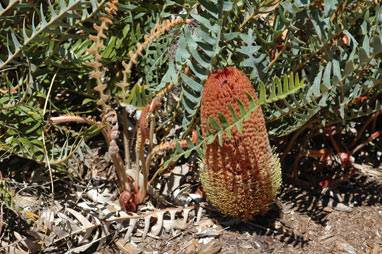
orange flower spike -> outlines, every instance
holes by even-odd
[[[243,129],[240,134],[235,127],[231,129],[232,136],[230,140],[224,133],[222,146],[219,145],[217,139],[206,147],[204,162],[200,170],[201,182],[208,199],[222,213],[247,220],[258,214],[264,214],[274,202],[281,185],[281,170],[278,158],[272,154],[272,150],[269,142],[264,119],[260,106],[251,116],[248,121],[243,122]],[[241,71],[227,66],[224,70],[220,70],[210,75],[205,84],[202,95],[201,110],[202,133],[205,138],[207,134],[207,119],[211,116],[217,120],[219,119],[218,114],[222,113],[228,121],[232,122],[229,104],[232,104],[237,116],[240,116],[240,108],[235,98],[239,98],[248,110],[249,100],[244,91],[248,91],[257,102],[255,92],[248,78]]]

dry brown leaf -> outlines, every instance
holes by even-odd
[[[127,254],[140,254],[142,251],[137,247],[131,243],[128,243],[124,244],[124,240],[123,239],[120,239],[116,242],[116,246],[122,251]]]
[[[210,242],[205,246],[201,246],[201,250],[197,253],[200,254],[214,254],[219,253],[222,247],[221,243],[217,240],[215,240]]]

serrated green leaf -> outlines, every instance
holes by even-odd
[[[355,68],[354,63],[351,59],[350,61],[347,61],[345,67],[344,73],[343,76],[347,76],[351,74],[354,70]]]
[[[195,20],[199,21],[201,25],[206,27],[207,28],[211,31],[212,31],[216,34],[218,34],[219,26],[216,22],[216,19],[215,21],[211,21],[208,19],[200,15],[192,13],[191,15]]]
[[[311,96],[312,95],[316,97],[319,96],[320,92],[320,86],[323,72],[323,68],[324,67],[320,66],[320,69],[314,80],[312,85],[309,88],[307,94],[307,96]]]
[[[183,81],[195,91],[200,92],[203,90],[203,86],[197,82],[195,81],[194,80],[183,73],[180,74]]]
[[[219,131],[221,130],[221,127],[217,121],[211,116],[208,118],[208,121],[211,126],[214,130]]]
[[[249,102],[249,108],[251,109],[255,107],[256,105],[255,99],[253,97],[248,91],[244,91],[248,98]]]
[[[189,53],[186,48],[186,46],[187,44],[184,36],[182,36],[179,38],[179,42],[175,57],[177,62],[181,64],[187,59],[188,59],[190,54]]]
[[[277,95],[279,98],[285,98],[285,92],[289,90],[288,89],[282,89],[286,87],[287,88],[288,86],[289,80],[290,82],[290,77],[293,77],[293,72],[289,77],[286,75],[284,75],[283,80],[283,85],[281,82],[278,84],[278,88]]]
[[[364,50],[366,49],[361,48],[357,49],[360,51],[358,52],[359,54],[360,63],[363,65],[364,64],[368,64],[369,62],[369,57],[366,51]]]
[[[243,129],[243,124],[242,120],[239,120],[236,125],[239,133],[241,133]]]
[[[105,58],[111,58],[112,56],[113,51],[115,55],[115,49],[116,37],[114,36],[112,36],[106,48],[102,53],[102,56]]]
[[[229,122],[228,121],[224,115],[220,113],[218,113],[218,117],[222,127],[225,129],[226,128],[229,126]]]
[[[214,18],[218,19],[220,11],[219,10],[216,5],[208,1],[204,0],[200,0],[199,3],[207,10],[209,14],[213,16]]]
[[[184,151],[179,142],[177,140],[176,143],[176,151],[179,153],[183,153]]]
[[[163,165],[164,168],[168,167],[169,165],[173,160],[174,159],[170,159],[166,161],[165,161]]]
[[[196,150],[198,154],[201,158],[204,158],[205,155],[203,151],[200,147],[197,147]]]
[[[209,44],[213,46],[214,46],[216,42],[216,38],[214,38],[209,35],[203,31],[202,30],[198,30],[198,34],[200,37],[202,39]]]
[[[223,34],[223,36],[222,40],[226,42],[234,39],[238,37],[241,34],[238,32],[230,32],[232,33],[227,33]]]
[[[210,136],[207,141],[207,144],[212,144],[215,140],[217,135],[216,134],[211,136]]]
[[[264,84],[260,79],[259,84],[259,97],[258,104],[260,104],[260,105],[264,103],[266,100],[266,95],[265,86]]]
[[[178,161],[183,155],[184,154],[178,154],[174,156],[173,159],[174,162]]]
[[[191,107],[187,102],[187,100],[182,100],[182,104],[184,107],[188,115],[192,115],[195,114],[196,110],[193,104]]]
[[[81,161],[85,161],[85,158],[83,154],[81,149],[77,149],[76,153],[77,153]]]
[[[226,134],[228,139],[230,139],[232,137],[231,130],[229,127],[227,130],[226,128]]]
[[[205,56],[199,52],[198,53],[197,47],[193,47],[191,46],[190,45],[189,50],[192,56],[200,65],[206,69],[209,69],[210,65],[210,59],[207,59],[206,56]]]
[[[196,97],[192,92],[188,91],[188,87],[187,89],[182,83],[181,88],[182,86],[182,91],[184,92],[184,96],[193,103],[196,104],[198,104],[200,100],[200,97]]]
[[[328,91],[328,90],[331,86],[331,78],[330,80],[332,67],[332,62],[328,62],[325,68],[323,76],[322,83],[323,85],[320,86],[321,90],[321,93],[324,93]]]
[[[240,112],[240,116],[241,118],[245,116],[246,112],[246,111],[245,107],[243,103],[240,99],[236,97],[235,99],[239,106]]]
[[[60,13],[66,12],[65,11],[66,7],[67,8],[66,4],[64,0],[59,0],[60,9]]]
[[[207,79],[207,74],[206,70],[202,68],[192,61],[191,61],[189,65],[190,69],[191,69],[192,73],[194,73],[199,80],[203,81]],[[196,83],[200,84],[197,82],[196,82]]]
[[[200,49],[205,53],[207,57],[211,59],[214,55],[215,50],[214,49],[214,45],[211,45],[201,41],[196,43],[198,44]],[[212,63],[212,59],[210,62]]]
[[[41,2],[40,9],[41,22],[41,26],[46,26],[47,24],[46,18],[45,18],[43,10],[43,6]]]
[[[341,106],[340,104],[339,111],[339,112],[341,119],[344,119],[345,117],[345,109],[343,103]]]
[[[218,137],[218,142],[220,146],[223,146],[223,139],[222,134],[220,131],[217,135]]]
[[[233,3],[229,1],[223,1],[223,11],[226,12],[231,11],[233,7]]]
[[[191,150],[187,150],[184,155],[185,159],[189,158],[189,156],[190,156],[192,151]]]
[[[233,123],[234,122],[237,122],[238,121],[238,117],[235,112],[235,111],[231,103],[230,102],[229,106],[232,118]]]
[[[375,36],[377,37],[373,37],[373,41],[372,44],[374,51],[373,49],[373,54],[375,55],[380,53],[381,51],[382,53],[382,41],[380,37],[381,36]]]
[[[304,79],[304,78],[300,81],[298,72],[297,72],[294,78],[294,83],[290,84],[289,83],[289,88],[288,90],[294,89],[295,87],[299,87],[303,85],[305,80]],[[292,73],[291,75],[293,76]]]
[[[14,47],[15,47],[15,51],[18,51],[21,47],[21,45],[18,40],[14,32],[13,31],[12,29],[11,34],[11,35]]]
[[[284,79],[283,88],[282,94],[283,93],[291,89],[293,89],[294,85],[294,76],[292,72],[289,76],[289,80],[288,78],[286,83]]]
[[[272,83],[271,90],[271,94],[268,96],[267,101],[273,101],[273,100],[276,96],[276,91],[278,86],[279,88],[281,84],[281,80],[277,77],[275,78],[274,78]]]
[[[23,21],[23,35],[24,41],[28,41],[29,39],[29,38],[26,32],[25,22],[25,18]]]
[[[189,138],[186,138],[187,146],[187,148],[193,148],[194,146],[194,145]]]

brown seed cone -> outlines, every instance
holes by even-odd
[[[240,134],[235,126],[231,130],[232,136],[230,140],[224,133],[223,138],[223,146],[219,146],[217,138],[213,143],[206,146],[204,164],[200,170],[202,186],[210,202],[222,213],[247,220],[260,213],[265,213],[274,202],[281,185],[281,170],[278,158],[272,155],[272,150],[269,142],[261,107],[252,113],[250,119],[243,123],[243,130]],[[204,86],[201,105],[201,116],[203,137],[207,136],[207,119],[211,116],[217,120],[219,112],[223,114],[231,124],[232,118],[229,107],[231,102],[237,116],[240,116],[240,108],[234,97],[240,98],[247,110],[249,106],[249,100],[244,91],[250,93],[257,102],[257,98],[249,80],[242,72],[232,67],[227,67],[223,70],[219,70],[209,76]]]

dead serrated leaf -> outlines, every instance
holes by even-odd
[[[217,240],[216,240],[209,242],[207,245],[199,247],[202,249],[197,253],[200,254],[214,254],[219,253],[222,247],[221,243]]]
[[[95,225],[90,222],[80,213],[70,208],[66,208],[66,210],[76,217],[81,223],[82,224],[85,229],[86,227],[86,232],[83,238],[80,242],[80,244],[84,242],[91,234]]]
[[[142,251],[137,247],[131,243],[128,243],[124,244],[124,240],[123,239],[120,239],[116,242],[116,246],[122,251],[127,254],[140,254]]]
[[[185,249],[185,254],[190,254],[197,253],[198,250],[200,246],[197,240],[195,239],[192,240],[188,242],[187,242],[186,246],[187,246]]]
[[[11,244],[9,244],[3,241],[0,242],[1,244],[1,250],[8,254],[28,254],[28,253],[22,250],[18,249]]]
[[[19,240],[22,245],[24,246],[21,246],[25,248],[29,251],[27,252],[34,253],[39,252],[41,250],[41,246],[33,241],[27,238],[22,236],[18,233],[15,230],[14,235],[18,241]]]

